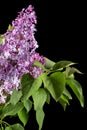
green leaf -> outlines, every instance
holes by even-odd
[[[54,72],[56,73],[52,73],[50,76],[51,81],[53,85],[53,86],[51,89],[49,85],[48,87],[52,95],[57,102],[58,100],[62,94],[65,88],[65,75],[61,72]]]
[[[46,88],[45,92],[46,90],[47,97],[46,101],[49,105],[50,103],[50,95],[49,90],[48,92]]]
[[[18,102],[22,96],[22,91],[21,90],[17,91],[19,90],[13,90],[13,92],[10,99],[10,103],[14,105],[17,103],[18,103]]]
[[[62,69],[70,66],[75,64],[77,64],[71,61],[63,60],[62,61],[58,61],[58,62],[54,64],[53,69],[54,70],[62,70]]]
[[[22,109],[22,110],[18,112],[18,116],[21,121],[25,127],[26,123],[27,124],[29,118],[29,114],[27,112],[25,108]]]
[[[37,109],[36,112],[36,119],[39,126],[39,130],[43,129],[42,128],[45,115],[43,110],[41,109]]]
[[[65,112],[67,105],[70,105],[69,100],[73,99],[72,98],[71,94],[70,93],[67,89],[65,86],[65,88],[62,95],[61,96],[59,100],[59,102],[62,106]]]
[[[23,130],[25,129],[21,126],[23,125],[21,125],[17,123],[18,124],[15,124],[11,126],[12,130]]]
[[[61,95],[60,100],[59,98],[59,102],[62,106],[65,112],[67,105],[69,105],[69,100],[65,95]]]
[[[36,112],[36,119],[39,126],[39,130],[41,130],[43,124],[44,116],[43,107],[45,103],[47,98],[47,94],[44,88],[39,88],[37,92],[36,90],[36,92],[33,96],[34,104],[34,108]]]
[[[37,90],[36,92],[33,96],[34,104],[34,109],[37,110],[39,108],[43,108],[44,103],[45,104],[47,97],[47,96],[46,92],[44,88],[39,88],[38,92]]]
[[[44,59],[46,59],[46,63],[45,66],[47,69],[51,69],[55,63],[55,62],[47,58]]]
[[[81,84],[76,80],[74,79],[67,79],[66,82],[67,80],[67,85],[69,85],[69,86],[72,90],[78,99],[82,107],[84,107],[84,98]]]
[[[40,62],[36,60],[35,60],[33,65],[36,66],[40,67],[41,68],[46,71],[49,69],[46,69],[44,65]]]
[[[1,126],[1,130],[4,130],[4,128],[5,127]]]
[[[11,130],[13,129],[9,126],[4,129],[6,130]]]
[[[40,76],[35,79],[34,80],[30,89],[29,92],[28,98],[34,94],[41,86],[42,84],[42,80]]]
[[[67,67],[65,72],[66,76],[66,77],[73,78],[74,78],[74,73],[83,74],[83,73],[76,68],[74,67]]]
[[[21,85],[22,89],[23,97],[24,100],[28,100],[29,92],[31,87],[34,80],[34,78],[29,74],[24,74],[21,78]]]
[[[2,114],[2,118],[5,118],[7,116],[11,116],[15,115],[20,111],[22,110],[24,106],[23,105],[21,102],[19,102],[15,105],[12,105],[11,103],[7,105],[3,108]]]
[[[50,93],[53,98],[57,101],[58,101],[64,90],[65,86],[65,75],[61,72],[56,72],[54,73],[53,73],[49,76],[48,76],[44,73],[42,76],[43,81],[44,85],[44,86]]]
[[[65,88],[62,95],[61,96],[59,100],[59,102],[62,106],[65,112],[67,105],[70,105],[69,100],[73,99],[72,98],[71,94],[70,93],[66,88],[65,86]]]
[[[72,99],[72,97],[70,93],[65,86],[65,90],[64,88],[63,94],[69,98],[67,99]]]
[[[2,111],[4,106],[2,105],[0,105],[0,118],[1,120]]]
[[[29,100],[23,100],[24,107],[26,108],[27,112],[29,112],[31,110],[32,106],[32,102],[28,99]]]

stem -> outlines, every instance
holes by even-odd
[[[3,130],[3,127],[1,123],[1,130]]]
[[[4,121],[2,121],[2,123],[8,125],[6,126],[10,126],[10,124]]]
[[[4,127],[6,127],[6,126],[10,126],[10,124],[2,120],[0,120],[0,126],[1,126],[0,128],[1,128],[0,130],[4,130]],[[3,126],[4,126],[4,127]]]

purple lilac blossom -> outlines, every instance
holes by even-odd
[[[41,68],[33,66],[34,61],[36,60],[40,61],[44,66],[45,64],[45,59],[44,57],[39,55],[40,54],[36,52],[36,50],[38,47],[37,41],[36,40],[34,36],[36,30],[35,25],[37,22],[35,12],[33,7],[31,6],[33,5],[29,5],[27,9],[22,9],[21,13],[20,11],[17,17],[13,22],[12,20],[12,29],[8,29],[3,35],[4,36],[3,40],[3,44],[0,44],[0,104],[5,103],[7,98],[6,95],[12,94],[13,90],[14,89],[18,90],[21,88],[20,84],[20,80],[21,76],[25,73],[29,73],[30,74],[35,78],[37,78],[43,71]]]

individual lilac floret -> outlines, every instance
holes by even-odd
[[[43,64],[44,66],[45,64],[45,59],[44,57],[39,55],[40,54],[36,52],[36,50],[38,47],[37,41],[36,40],[34,36],[36,30],[35,25],[37,23],[34,9],[30,4],[27,9],[22,9],[21,13],[20,11],[17,17],[13,22],[12,20],[12,26],[11,28],[7,30],[7,32],[3,34],[3,44],[0,45],[0,104],[5,103],[6,101],[6,95],[10,94],[11,95],[14,89],[18,90],[21,89],[20,83],[20,79],[23,74],[27,73],[31,74],[34,78],[36,78],[44,71],[40,68],[35,66],[33,66],[34,61],[37,60]],[[4,94],[5,92],[5,96]]]

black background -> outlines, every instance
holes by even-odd
[[[37,17],[37,26],[36,24],[37,31],[35,35],[37,42],[38,40],[39,47],[37,50],[40,54],[45,56],[52,60],[56,61],[63,60],[70,60],[78,63],[79,64],[75,66],[85,74],[81,75],[76,75],[76,79],[82,84],[84,97],[85,99],[85,106],[86,107],[82,108],[81,107],[75,96],[73,94],[73,99],[69,107],[68,106],[65,112],[64,112],[62,107],[52,99],[50,105],[45,105],[44,110],[46,115],[45,118],[42,130],[47,130],[51,129],[56,130],[62,128],[68,129],[72,128],[73,129],[82,127],[83,129],[84,130],[84,128],[87,128],[85,121],[87,120],[87,95],[86,97],[87,91],[87,81],[86,77],[87,73],[87,65],[86,58],[87,52],[86,45],[87,41],[86,36],[87,29],[86,24],[86,3],[82,2],[73,2],[75,1],[67,2],[62,2],[64,1],[59,2],[56,0],[52,1],[48,0],[21,0],[7,1],[3,0],[0,4],[0,34],[5,33],[6,30],[9,24],[15,19],[17,15],[22,9],[22,8],[26,8],[29,4],[32,4],[35,8],[36,13]],[[37,130],[37,124],[35,118],[35,114],[33,110],[32,110],[30,114],[30,118],[28,123],[26,127],[26,130]]]

